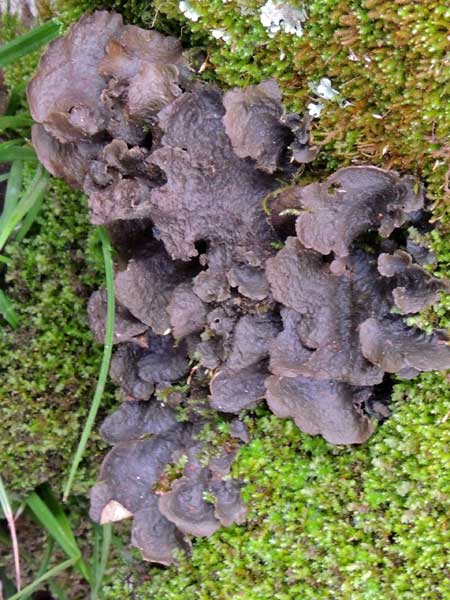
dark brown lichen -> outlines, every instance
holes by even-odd
[[[320,381],[301,376],[293,377],[284,377],[270,376],[266,382],[267,390],[267,400],[270,408],[279,417],[292,417],[301,430],[313,435],[321,434],[328,442],[336,444],[350,444],[361,443],[367,440],[373,432],[374,428],[367,416],[357,409],[358,402],[367,401],[371,394],[371,388],[358,388],[333,381]]]
[[[380,320],[371,317],[362,323],[360,329],[360,341],[362,352],[366,358],[388,373],[398,373],[408,378],[417,375],[419,371],[443,370],[450,368],[450,352],[449,339],[447,335],[437,333],[429,335],[415,328],[409,327],[400,319],[395,318]]]
[[[268,80],[254,86],[250,86],[245,89],[236,88],[225,93],[223,97],[223,104],[226,110],[223,120],[227,135],[231,141],[235,154],[241,158],[249,157],[255,160],[257,167],[269,173],[276,171],[281,166],[287,148],[293,137],[292,132],[281,120],[283,111],[281,102],[282,98],[280,90],[275,80]]]
[[[395,304],[399,308],[401,312],[405,314],[418,312],[433,304],[439,299],[440,293],[449,289],[447,283],[434,277],[423,269],[418,265],[413,263],[412,256],[403,250],[397,250],[392,254],[388,254],[382,253],[378,258],[378,271],[384,276],[392,279],[393,283],[393,288],[392,292]]]
[[[295,311],[299,316],[296,335],[306,351],[311,350],[304,362],[298,362],[295,374],[325,380],[336,380],[356,385],[372,385],[382,382],[383,372],[365,359],[359,348],[358,329],[361,322],[369,315],[388,313],[388,305],[384,297],[384,287],[375,277],[376,267],[370,264],[370,259],[362,251],[348,258],[347,273],[335,276],[321,254],[312,250],[306,250],[296,238],[288,238],[285,247],[267,262],[266,270],[274,297],[281,304]]]
[[[102,12],[82,18],[65,37],[51,44],[28,91],[31,112],[37,122],[32,137],[37,152],[47,169],[87,192],[92,223],[107,225],[116,251],[116,351],[111,364],[111,377],[120,387],[125,404],[105,421],[101,433],[114,447],[106,457],[91,497],[91,518],[102,523],[133,517],[132,540],[147,560],[171,565],[176,550],[189,550],[189,535],[210,535],[220,527],[244,520],[239,483],[228,476],[239,442],[249,440],[243,424],[228,414],[250,409],[265,398],[275,414],[292,418],[303,431],[337,444],[363,443],[374,431],[373,416],[387,416],[383,402],[391,373],[413,378],[419,371],[450,368],[450,348],[443,333],[426,334],[406,325],[400,313],[412,314],[434,302],[448,285],[427,273],[407,250],[414,247],[394,231],[416,221],[425,201],[423,188],[410,177],[369,166],[342,168],[320,184],[295,185],[293,162],[310,162],[318,152],[310,143],[310,118],[284,114],[279,90],[273,81],[223,94],[213,86],[194,81],[177,40],[123,24],[119,15]],[[104,338],[106,300],[104,292],[96,292],[89,303],[90,326],[100,342]],[[214,430],[213,408],[231,423],[227,441]],[[267,197],[273,198],[271,219],[262,210]],[[217,443],[210,448],[205,432],[213,430]],[[291,184],[281,189],[280,175]]]
[[[363,167],[342,168],[322,183],[314,183],[298,190],[299,202],[303,210],[296,223],[297,236],[304,246],[315,250],[324,255],[334,252],[338,256],[347,256],[353,241],[367,230],[378,230],[383,237],[388,237],[394,230],[408,221],[414,212],[423,208],[424,200],[423,189],[410,177],[399,177],[396,173],[373,167]]]

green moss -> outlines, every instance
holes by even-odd
[[[0,470],[11,491],[21,492],[47,480],[55,484],[57,490],[67,473],[67,468],[73,455],[92,396],[101,358],[101,348],[94,342],[87,325],[86,306],[90,291],[101,282],[102,265],[97,256],[93,230],[88,223],[85,198],[61,183],[53,180],[35,229],[19,244],[11,243],[4,252],[9,261],[6,277],[8,296],[13,300],[23,326],[15,333],[2,323],[0,334]],[[90,452],[79,477],[78,491],[84,490],[93,477],[93,467],[104,448],[95,434],[91,439]]]
[[[291,421],[281,421],[261,408],[252,426],[252,442],[241,451],[234,473],[248,482],[243,495],[249,506],[248,524],[223,530],[206,540],[196,540],[191,561],[182,559],[180,566],[165,570],[151,569],[146,584],[139,585],[139,576],[129,577],[137,568],[137,563],[126,566],[127,583],[114,583],[104,592],[107,599],[209,600],[214,599],[273,600],[340,598],[356,600],[412,599],[418,597],[431,600],[450,597],[450,586],[446,574],[450,536],[448,523],[450,427],[441,421],[450,407],[450,382],[441,374],[426,374],[415,383],[397,384],[394,399],[393,416],[379,428],[368,444],[358,448],[336,448],[319,438],[302,434]],[[125,579],[120,572],[116,580]]]
[[[4,253],[9,261],[0,274],[6,280],[8,297],[12,299],[21,319],[22,327],[14,333],[2,321],[0,331],[0,470],[11,492],[22,494],[43,482],[51,481],[57,493],[67,474],[68,466],[75,450],[94,390],[101,357],[101,349],[94,341],[88,329],[86,318],[86,304],[91,290],[101,284],[103,269],[101,255],[97,253],[94,229],[89,225],[85,198],[60,182],[52,180],[40,217],[25,240],[19,244],[10,243]],[[38,63],[40,52],[36,52],[5,68],[6,84],[16,100],[16,110],[27,111],[25,88]],[[105,450],[97,435],[93,435],[88,454],[79,474],[76,492],[85,492],[95,476],[94,470]],[[86,11],[88,2],[65,0],[57,3],[56,13],[66,26]],[[23,32],[23,27],[14,16],[4,15],[1,19],[0,42],[5,42]],[[111,399],[110,395],[105,398],[105,405]],[[27,175],[32,176],[31,166]],[[49,11],[44,18],[52,16]]]

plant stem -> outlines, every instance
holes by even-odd
[[[67,483],[64,492],[63,499],[64,503],[68,499],[78,467],[82,459],[90,435],[94,425],[95,420],[100,404],[107,378],[112,352],[114,329],[115,299],[114,294],[114,277],[111,245],[108,236],[107,232],[104,227],[99,227],[99,235],[101,240],[104,260],[107,292],[107,309],[106,326],[103,356],[97,384],[94,396],[84,428],[72,463]]]

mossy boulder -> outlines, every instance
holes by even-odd
[[[223,530],[208,539],[195,542],[192,559],[180,558],[179,568],[151,569],[126,555],[123,564],[115,564],[114,580],[104,590],[108,600],[156,597],[161,600],[220,599],[267,600],[346,598],[353,600],[434,599],[450,597],[448,570],[450,480],[448,476],[450,384],[446,374],[426,374],[413,383],[400,383],[395,387],[393,413],[366,445],[356,448],[334,448],[322,440],[302,434],[291,421],[282,421],[260,408],[256,418],[247,417],[253,440],[241,452],[233,474],[247,481],[245,493],[250,509],[248,524]],[[201,17],[196,23],[185,20],[176,1],[108,0],[101,5],[121,11],[129,21],[171,32],[177,31],[207,49],[206,75],[227,86],[251,84],[273,75],[283,88],[287,108],[303,111],[316,97],[309,86],[328,76],[340,97],[327,101],[314,129],[315,140],[323,145],[320,158],[307,169],[311,179],[351,162],[375,164],[421,175],[433,203],[437,227],[429,236],[439,261],[435,273],[450,276],[450,212],[446,207],[449,133],[448,42],[445,29],[447,9],[437,0],[416,4],[370,0],[325,0],[308,2],[303,38],[281,33],[270,39],[258,16],[264,0],[193,0],[189,2]],[[47,478],[58,481],[73,452],[93,388],[100,356],[86,329],[85,303],[96,274],[80,258],[88,243],[85,208],[79,196],[55,183],[39,222],[40,230],[21,247],[9,246],[9,275],[17,277],[8,290],[27,325],[14,339],[0,331],[1,372],[0,393],[16,398],[1,414],[0,467],[11,483],[23,489]],[[436,308],[426,311],[419,325],[450,327],[450,301],[447,295]],[[89,480],[100,447],[94,437],[83,485]],[[224,29],[230,36],[230,43],[213,39],[212,29]],[[65,0],[63,5],[77,11],[74,2]]]

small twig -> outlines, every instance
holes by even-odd
[[[152,30],[155,26],[156,22],[159,12],[159,8],[157,8],[153,19],[151,25]]]

